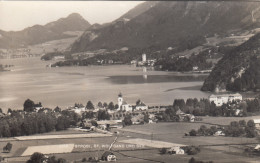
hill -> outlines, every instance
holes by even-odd
[[[14,48],[25,47],[29,45],[32,45],[41,43],[53,40],[64,39],[62,38],[76,37],[66,34],[65,33],[65,32],[70,31],[83,31],[87,29],[90,25],[83,17],[76,13],[72,13],[68,17],[59,19],[59,20],[49,23],[45,25],[35,25],[31,27],[29,27],[21,31],[12,31],[8,32],[0,30],[0,48]]]
[[[184,1],[180,2],[176,1],[172,2],[146,2],[133,9],[117,20],[113,22],[97,28],[91,28],[85,31],[81,37],[72,44],[71,49],[72,53],[103,49],[113,50],[123,48],[121,47],[148,49],[156,49],[154,50],[164,49],[168,47],[173,47],[175,52],[193,48],[197,46],[205,43],[205,38],[217,35],[223,37],[232,33],[239,33],[239,32],[259,27],[259,11],[260,3],[254,2],[219,2],[215,1],[203,2],[192,2]]]
[[[229,53],[224,55],[224,56],[216,65],[213,70],[205,81],[201,90],[204,91],[226,91],[224,90],[233,91],[256,91],[260,90],[260,36],[260,32],[247,41],[239,46],[235,48]]]

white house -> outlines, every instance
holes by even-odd
[[[148,110],[148,106],[146,105],[142,102],[140,102],[140,103],[136,105],[136,110],[142,110],[140,111]]]
[[[255,119],[253,120],[255,124],[255,127],[259,128],[260,126],[260,119]]]
[[[131,112],[132,112],[132,108],[133,110],[132,106],[125,101],[123,101],[122,108],[121,107],[122,111]]]
[[[106,161],[110,161],[108,162],[115,161],[116,161],[116,156],[111,152],[109,151],[107,151],[102,155],[101,160]]]
[[[217,106],[223,106],[221,105],[225,104],[229,102],[236,101],[242,101],[242,95],[238,93],[234,94],[213,94],[209,96],[209,100],[210,102],[214,102],[216,105]]]
[[[178,147],[173,147],[169,149],[168,153],[173,154],[185,154],[185,152],[182,148]]]

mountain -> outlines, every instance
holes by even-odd
[[[232,50],[229,54],[225,54],[223,58],[217,63],[213,70],[210,74],[205,80],[202,88],[200,89],[203,91],[226,91],[224,90],[233,91],[256,91],[260,90],[260,32],[247,41]]]
[[[81,37],[72,44],[71,49],[72,53],[94,50],[103,49],[113,50],[122,48],[123,47],[148,49],[146,48],[159,49],[163,49],[169,47],[173,47],[176,51],[180,51],[193,48],[204,43],[206,37],[210,37],[216,35],[223,37],[229,34],[247,30],[259,27],[260,17],[260,3],[256,2],[238,2],[226,1],[222,2],[214,1],[203,2],[191,1],[165,1],[161,2],[146,2],[131,10],[116,21],[97,28],[92,28],[85,31]]]
[[[114,21],[127,20],[125,21],[132,19],[148,10],[153,7],[160,2],[156,1],[152,1],[150,2],[142,3],[138,5],[132,9],[127,12],[127,13],[123,15],[119,18],[116,20]]]
[[[49,23],[45,25],[35,25],[31,27],[29,27],[21,31],[12,31],[8,32],[0,30],[0,48],[14,48],[41,43],[48,41],[72,37],[71,35],[67,34],[65,34],[65,32],[70,31],[83,31],[87,29],[90,25],[83,17],[76,13],[72,13],[68,17],[59,19],[59,20]]]

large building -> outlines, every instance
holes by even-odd
[[[213,94],[209,96],[209,100],[210,102],[214,102],[216,105],[217,106],[223,106],[221,105],[225,104],[229,102],[236,101],[242,101],[242,95],[238,93],[234,94]]]

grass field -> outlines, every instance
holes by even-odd
[[[176,146],[186,146],[182,144],[168,143],[170,142],[158,141],[154,140],[140,139],[129,139],[127,140],[122,140],[119,142],[125,143],[138,145],[143,146],[155,148],[170,148]]]
[[[74,147],[74,144],[64,144],[60,145],[52,145],[36,146],[30,146],[25,150],[21,156],[31,156],[33,153],[38,152],[42,153],[43,154],[47,154],[64,153],[71,153]]]
[[[51,139],[60,139],[77,138],[83,138],[83,137],[87,138],[102,137],[107,137],[112,135],[107,134],[93,133],[89,133],[87,134],[74,134],[58,135],[43,135],[29,136],[25,136],[15,137],[15,139],[20,140],[34,140]]]
[[[253,162],[260,159],[257,157],[252,157],[246,156],[243,152],[245,145],[238,145],[245,143],[258,143],[257,138],[238,138],[217,136],[205,137],[184,137],[184,133],[188,132],[192,129],[197,129],[204,123],[185,123],[182,122],[178,123],[163,123],[140,125],[135,125],[126,127],[119,131],[119,134],[117,140],[112,149],[118,158],[118,162],[135,162],[139,163],[158,162],[167,162],[171,163],[174,162],[187,163],[192,156],[186,155],[179,156],[175,155],[161,155],[158,149],[164,146],[170,147],[176,144],[191,145],[200,145],[201,151],[200,153],[194,156],[196,160],[220,162]],[[56,158],[64,158],[70,162],[75,160],[79,161],[85,157],[101,157],[102,153],[108,149],[110,145],[115,139],[115,135],[104,137],[78,137],[58,139],[49,139],[18,141],[11,141],[13,148],[10,154],[1,154],[9,157],[10,162],[15,162],[21,160],[28,160],[30,156],[26,156],[26,150],[33,146],[37,146],[44,149],[44,146],[56,147],[54,145],[74,144],[72,151],[64,154],[62,150],[55,154]],[[210,117],[204,117],[203,122],[208,123],[228,124],[232,121],[242,119],[240,118]],[[81,135],[83,132],[71,131],[66,131],[64,132],[59,132],[41,135],[43,136],[50,137],[58,135]],[[8,142],[0,142],[0,148],[2,148]],[[249,116],[247,119],[252,119]],[[26,157],[20,157],[21,155]],[[210,126],[209,124],[204,125]]]

